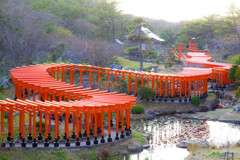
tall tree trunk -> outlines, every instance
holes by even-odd
[[[139,34],[138,32],[139,35],[138,36],[140,37],[139,46],[139,51],[140,53],[139,52],[140,56],[140,71],[143,71],[143,60],[142,51],[142,47],[141,34],[141,30],[142,26],[140,23],[139,30]]]
[[[112,42],[115,43],[115,27],[114,20],[112,20],[112,31],[113,37]]]
[[[107,40],[108,38],[108,42],[110,42],[110,27],[107,28],[108,35]]]
[[[142,43],[140,42],[139,46],[140,44],[139,49],[139,53],[140,51],[139,55],[140,53],[140,71],[143,71],[143,62],[142,49]]]

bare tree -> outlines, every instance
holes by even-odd
[[[109,65],[115,60],[117,56],[119,56],[123,50],[123,49],[120,45],[110,43],[100,39],[96,39],[92,40],[84,38],[76,37],[75,37],[68,40],[67,44],[70,48],[69,52],[64,56],[65,58],[70,60],[75,63],[85,62],[91,65],[100,66],[104,67]]]

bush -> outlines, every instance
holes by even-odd
[[[150,73],[153,72],[149,69],[147,69],[146,72]]]
[[[42,131],[45,131],[45,123],[46,122],[42,121]],[[37,121],[36,123],[36,127],[39,128],[40,126],[40,121]]]
[[[229,75],[228,76],[230,80],[235,81],[235,75],[238,68],[238,67],[239,66],[235,65],[231,67],[229,71]]]
[[[225,54],[224,53],[223,58],[229,58],[227,57],[231,54]]]
[[[142,79],[138,79],[138,86],[141,86],[142,82]],[[144,84],[148,83],[147,82],[147,79],[145,77],[144,79]]]
[[[164,66],[168,67],[172,67],[173,66],[172,61],[167,61],[163,63],[166,65]]]
[[[144,51],[143,49],[142,53],[144,57],[153,58],[159,55],[158,54],[156,51]]]
[[[159,64],[159,63],[161,59],[159,58],[158,57],[155,61],[155,63]]]
[[[143,99],[148,100],[154,96],[155,96],[156,93],[151,89],[153,88],[144,87],[146,86],[142,86],[141,85],[139,94]]]
[[[238,56],[237,58],[236,56],[235,63],[236,65],[240,65],[240,56]]]
[[[117,91],[119,93],[127,93],[127,83],[123,80],[121,79],[117,81],[118,82],[114,84],[116,85],[113,86],[114,91]]]
[[[149,58],[153,58],[159,55],[158,54],[156,51],[155,51],[150,51],[149,50],[148,55]]]
[[[237,100],[240,96],[240,87],[238,87],[236,93],[235,94],[235,98],[237,98]]]
[[[200,103],[200,98],[197,96],[193,96],[191,100],[191,104],[194,106],[198,106]]]
[[[4,118],[7,119],[9,118],[9,116],[8,112],[4,112]]]
[[[136,51],[140,49],[139,48],[138,46],[134,46],[132,47],[127,47],[126,50],[128,52],[132,51]]]
[[[4,91],[5,89],[3,85],[0,86],[0,91]]]
[[[235,73],[235,82],[238,83],[240,82],[240,68],[238,67]]]
[[[179,64],[181,63],[181,60],[175,60],[176,63]]]
[[[131,113],[134,114],[139,114],[144,113],[144,107],[140,106],[141,105],[136,105],[135,107],[131,108]]]

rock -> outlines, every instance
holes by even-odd
[[[143,151],[143,146],[141,145],[138,145],[134,146],[128,146],[129,151],[133,153],[137,153]]]
[[[174,110],[169,110],[165,111],[167,113],[165,114],[172,115],[170,114],[175,114],[177,112]]]
[[[234,107],[230,104],[226,104],[226,108],[232,108]]]
[[[128,152],[127,151],[123,151],[121,154],[124,156],[127,156],[128,154]]]
[[[181,143],[184,144],[196,144],[196,142],[195,141],[187,140],[182,140]]]
[[[234,97],[233,96],[233,100],[232,100],[234,104],[235,105],[238,100]]]
[[[193,108],[189,111],[192,113],[194,113],[199,112],[199,108]]]
[[[179,110],[176,110],[176,114],[182,114],[183,112]]]
[[[223,99],[224,95],[225,95],[223,91],[218,90],[218,91],[215,92],[216,96],[217,96],[221,99]]]
[[[160,112],[155,112],[156,115],[154,116],[160,116],[161,115]]]
[[[236,88],[234,84],[229,84],[228,86],[228,90],[234,90]]]
[[[123,66],[114,64],[111,64],[109,67],[109,68],[114,69],[122,70]]]
[[[210,90],[209,88],[208,93],[214,93],[215,95],[215,90]]]
[[[153,110],[149,110],[147,113],[154,116],[155,118],[156,114],[154,110]]]
[[[240,120],[232,120],[229,122],[236,124],[240,124]]]
[[[236,106],[233,110],[234,111],[239,112],[240,114],[240,106]]]
[[[5,89],[9,87],[10,85],[8,82],[8,80],[4,78],[1,78],[0,82],[0,86],[4,86],[2,87],[5,88]]]
[[[223,97],[223,99],[230,100],[234,99],[233,98],[230,94],[226,93],[225,93]]]
[[[153,120],[154,118],[154,116],[150,114],[145,114],[147,115],[144,115],[143,119],[146,120]]]
[[[211,110],[211,106],[209,105],[205,105],[207,106],[200,106],[199,108],[199,112],[206,112],[210,110]]]
[[[184,149],[189,147],[185,144],[179,143],[181,144],[177,144],[176,147],[180,148],[184,148]]]
[[[209,147],[210,145],[208,141],[201,141],[197,143],[198,145],[202,146]]]
[[[149,144],[145,144],[144,146],[143,144],[143,149],[149,149],[150,147],[150,145]]]
[[[212,109],[213,110],[217,109],[219,105],[219,100],[217,99],[215,99],[211,101],[211,105]]]

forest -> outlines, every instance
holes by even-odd
[[[115,59],[125,51],[123,46],[116,43],[115,39],[124,40],[124,36],[128,34],[135,26],[134,21],[135,15],[124,14],[118,7],[118,2],[115,0],[24,0],[0,0],[0,77],[9,77],[9,69],[25,65],[32,65],[36,64],[61,62],[68,63],[85,63],[98,66],[106,67],[113,63]],[[228,12],[223,15],[211,15],[190,21],[172,22],[168,22],[164,20],[157,20],[144,18],[150,29],[152,31],[164,40],[162,46],[171,47],[177,43],[188,43],[188,38],[195,37],[199,45],[200,49],[209,49],[211,53],[223,55],[225,57],[234,54],[239,54],[240,44],[240,10],[232,3],[228,8]]]

